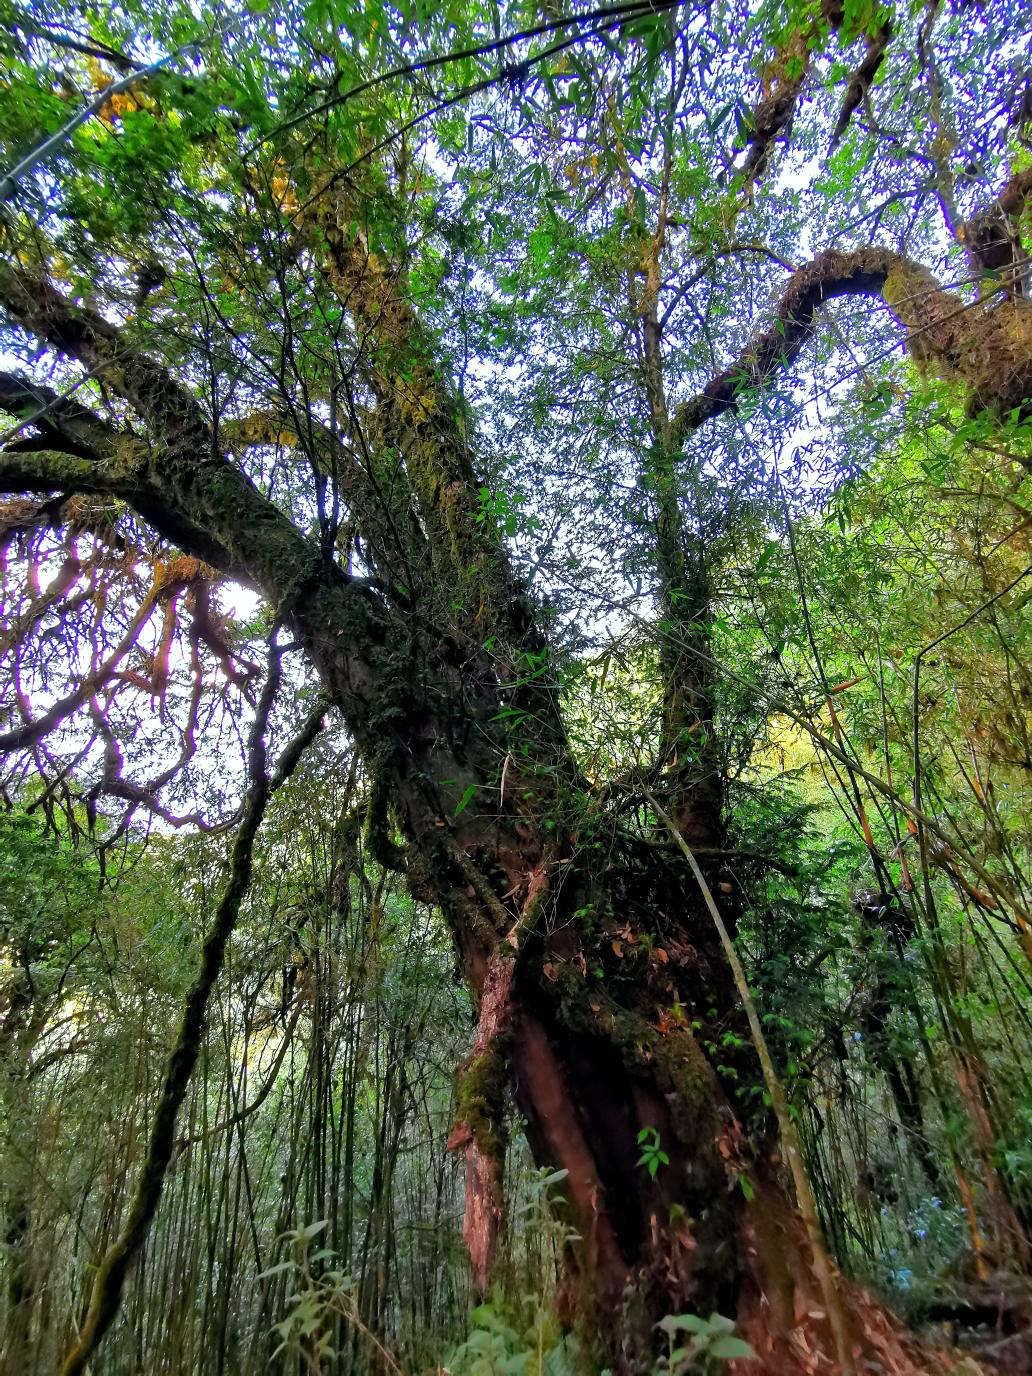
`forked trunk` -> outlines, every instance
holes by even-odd
[[[468,1191],[466,1233],[482,1281],[486,1282],[502,1208],[491,1154],[499,1151],[507,1067],[537,1163],[569,1171],[564,1186],[572,1223],[581,1239],[570,1255],[567,1300],[586,1319],[617,1371],[649,1371],[657,1350],[656,1321],[668,1314],[716,1312],[734,1319],[761,1359],[747,1365],[752,1376],[792,1376],[839,1369],[806,1236],[780,1164],[775,1133],[759,1092],[760,1074],[726,965],[698,899],[663,850],[625,840],[602,878],[593,864],[564,880],[561,899],[519,953],[467,962],[468,973],[483,993],[478,1041],[459,1078],[458,1121],[452,1144],[466,1149]],[[886,1310],[856,1286],[843,1285],[856,1348],[896,1374],[936,1371],[940,1365],[905,1335]]]

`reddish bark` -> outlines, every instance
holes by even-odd
[[[466,1172],[463,1236],[468,1248],[477,1285],[482,1291],[488,1285],[504,1214],[502,1179],[503,1162],[501,1129],[504,1106],[500,1095],[479,1093],[475,1099],[479,1116],[494,1115],[495,1122],[477,1122],[469,1109],[456,1122],[448,1142],[449,1150],[464,1152]],[[466,1069],[469,1075],[477,1067],[485,1080],[492,1079],[493,1064],[504,1056],[502,1043],[508,1032],[512,1014],[510,995],[516,959],[511,951],[492,958],[481,988],[478,1028]],[[459,1112],[465,1111],[460,1093]]]
[[[733,1317],[761,1359],[741,1368],[752,1376],[805,1376],[837,1370],[834,1344],[805,1234],[767,1122],[761,1124],[739,1091],[759,1078],[750,1047],[720,1050],[723,1064],[734,1058],[739,1078],[720,1078],[702,1044],[721,1045],[725,1032],[742,1032],[740,1010],[722,957],[683,877],[649,851],[630,848],[613,854],[607,875],[569,876],[563,907],[547,931],[537,931],[514,963],[479,962],[482,1015],[474,1052],[503,1045],[536,1161],[569,1172],[563,1186],[573,1225],[582,1238],[568,1258],[570,1280],[565,1300],[589,1316],[615,1370],[631,1373],[652,1360],[656,1320],[669,1313],[714,1311]],[[897,1376],[951,1371],[950,1358],[915,1341],[881,1303],[856,1284],[841,1282],[858,1356]],[[476,1134],[465,1130],[453,1141],[468,1151],[467,1232],[481,1283],[499,1223],[493,1159],[470,1152]],[[594,934],[561,919],[561,911],[599,900],[603,891],[618,913]],[[652,960],[631,979],[620,967],[633,956],[635,929],[663,934],[665,960]],[[653,1178],[639,1163],[638,1133],[654,1127],[670,1160]],[[667,1016],[675,1004],[685,1011],[681,1019]]]
[[[835,1371],[834,1348],[819,1287],[814,1276],[805,1235],[798,1217],[772,1175],[767,1181],[759,1180],[751,1203],[742,1210],[740,1238],[746,1265],[737,1312],[739,1330],[757,1353],[758,1361],[740,1364],[743,1371],[758,1376],[788,1376]],[[948,1353],[938,1352],[915,1340],[874,1297],[857,1284],[840,1279],[853,1331],[854,1356],[888,1376],[924,1376],[956,1369]]]

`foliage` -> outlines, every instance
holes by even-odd
[[[656,1367],[658,1373],[709,1373],[719,1371],[723,1362],[733,1360],[754,1359],[756,1355],[748,1343],[734,1334],[735,1323],[731,1320],[714,1312],[708,1319],[690,1314],[664,1317],[659,1326],[667,1338],[668,1349]]]
[[[661,1165],[669,1165],[670,1159],[666,1152],[662,1150],[658,1129],[648,1127],[641,1130],[638,1136],[638,1144],[641,1148],[641,1154],[636,1164],[645,1168],[651,1177],[655,1177]]]
[[[470,1313],[470,1332],[448,1357],[446,1367],[452,1376],[565,1376],[578,1370],[579,1366],[575,1337],[557,1332],[554,1317],[539,1309],[528,1328],[513,1328],[514,1317],[501,1307],[485,1302]]]

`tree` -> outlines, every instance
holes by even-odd
[[[59,774],[49,742],[93,761],[92,806],[107,797],[171,818],[163,797],[195,768],[199,702],[258,675],[212,602],[220,578],[248,586],[291,635],[358,749],[368,780],[368,850],[444,913],[480,1012],[472,1054],[459,1070],[454,1145],[467,1159],[466,1233],[477,1275],[486,1284],[502,1218],[502,1126],[511,1084],[539,1162],[561,1168],[580,1239],[570,1260],[579,1300],[632,1364],[659,1316],[688,1307],[734,1315],[770,1371],[808,1370],[806,1350],[836,1351],[809,1244],[782,1176],[739,997],[699,887],[648,805],[659,798],[713,891],[725,892],[730,698],[720,659],[717,576],[750,516],[747,450],[764,442],[758,412],[775,388],[797,386],[805,350],[829,337],[840,356],[867,345],[872,330],[826,314],[841,297],[877,303],[947,415],[969,409],[1009,465],[1027,464],[1032,338],[1020,228],[1032,177],[1023,167],[1024,105],[1016,81],[1001,78],[1013,16],[989,8],[980,39],[957,17],[806,5],[756,26],[672,4],[625,4],[581,15],[453,4],[439,13],[317,3],[220,11],[208,18],[135,7],[103,30],[33,9],[14,13],[1,301],[10,321],[0,399],[13,419],[0,459],[8,531],[22,540],[30,567],[57,527],[71,539],[56,581],[31,593],[18,624],[13,660],[22,685],[2,745]],[[658,720],[642,719],[624,769],[602,776],[571,740],[569,698],[583,667],[574,654],[593,582],[638,613],[651,605]],[[626,540],[645,600],[604,567],[618,552],[591,537],[567,592],[547,541],[537,565],[554,605],[532,596],[514,478],[561,548],[565,499]],[[803,140],[816,159],[833,132],[817,211],[799,211],[804,191],[774,182],[772,161],[813,85],[821,108]],[[846,1345],[918,1370],[923,1357],[873,1301],[838,1279]],[[178,745],[145,784],[132,781],[131,729],[154,701]],[[48,633],[67,608],[88,612],[90,655],[73,654],[66,691],[53,699]],[[950,74],[970,67],[975,46],[1003,89],[988,126]],[[755,307],[745,264],[760,261],[782,274],[771,303]],[[944,839],[936,819],[874,777],[924,838]],[[865,48],[858,68],[821,74],[833,36]],[[1021,900],[977,859],[974,873],[1027,925]],[[945,250],[928,204],[941,205],[954,287],[924,265]],[[571,453],[587,476],[549,511]],[[917,150],[885,125],[897,101],[916,130]],[[914,212],[898,238],[878,230],[908,200]],[[492,414],[492,391],[520,391],[507,414]],[[194,689],[167,693],[190,659]],[[855,783],[858,761],[824,736]],[[655,1170],[641,1166],[641,1141],[656,1143]],[[615,497],[621,481],[636,490],[638,510]],[[732,113],[744,157],[727,154]],[[759,97],[748,69],[764,48]],[[642,954],[623,959],[620,931]]]

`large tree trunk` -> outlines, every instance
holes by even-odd
[[[459,1125],[452,1141],[467,1150],[467,1240],[486,1281],[501,1201],[492,1184],[508,1071],[538,1164],[569,1171],[564,1187],[572,1222],[581,1239],[570,1254],[569,1307],[580,1311],[618,1371],[650,1370],[656,1347],[655,1323],[666,1314],[717,1312],[735,1319],[761,1359],[747,1368],[758,1376],[836,1370],[835,1347],[805,1233],[780,1161],[773,1126],[759,1094],[760,1073],[722,953],[699,900],[661,849],[613,836],[605,875],[585,861],[583,878],[568,874],[551,913],[522,944],[517,959],[480,949],[467,960],[467,971],[481,995],[482,1019],[475,1052],[459,1075]],[[906,1337],[891,1316],[858,1287],[842,1284],[855,1347],[899,1373],[935,1370],[937,1364]],[[653,1129],[668,1160],[652,1174],[640,1162],[642,1129]]]

